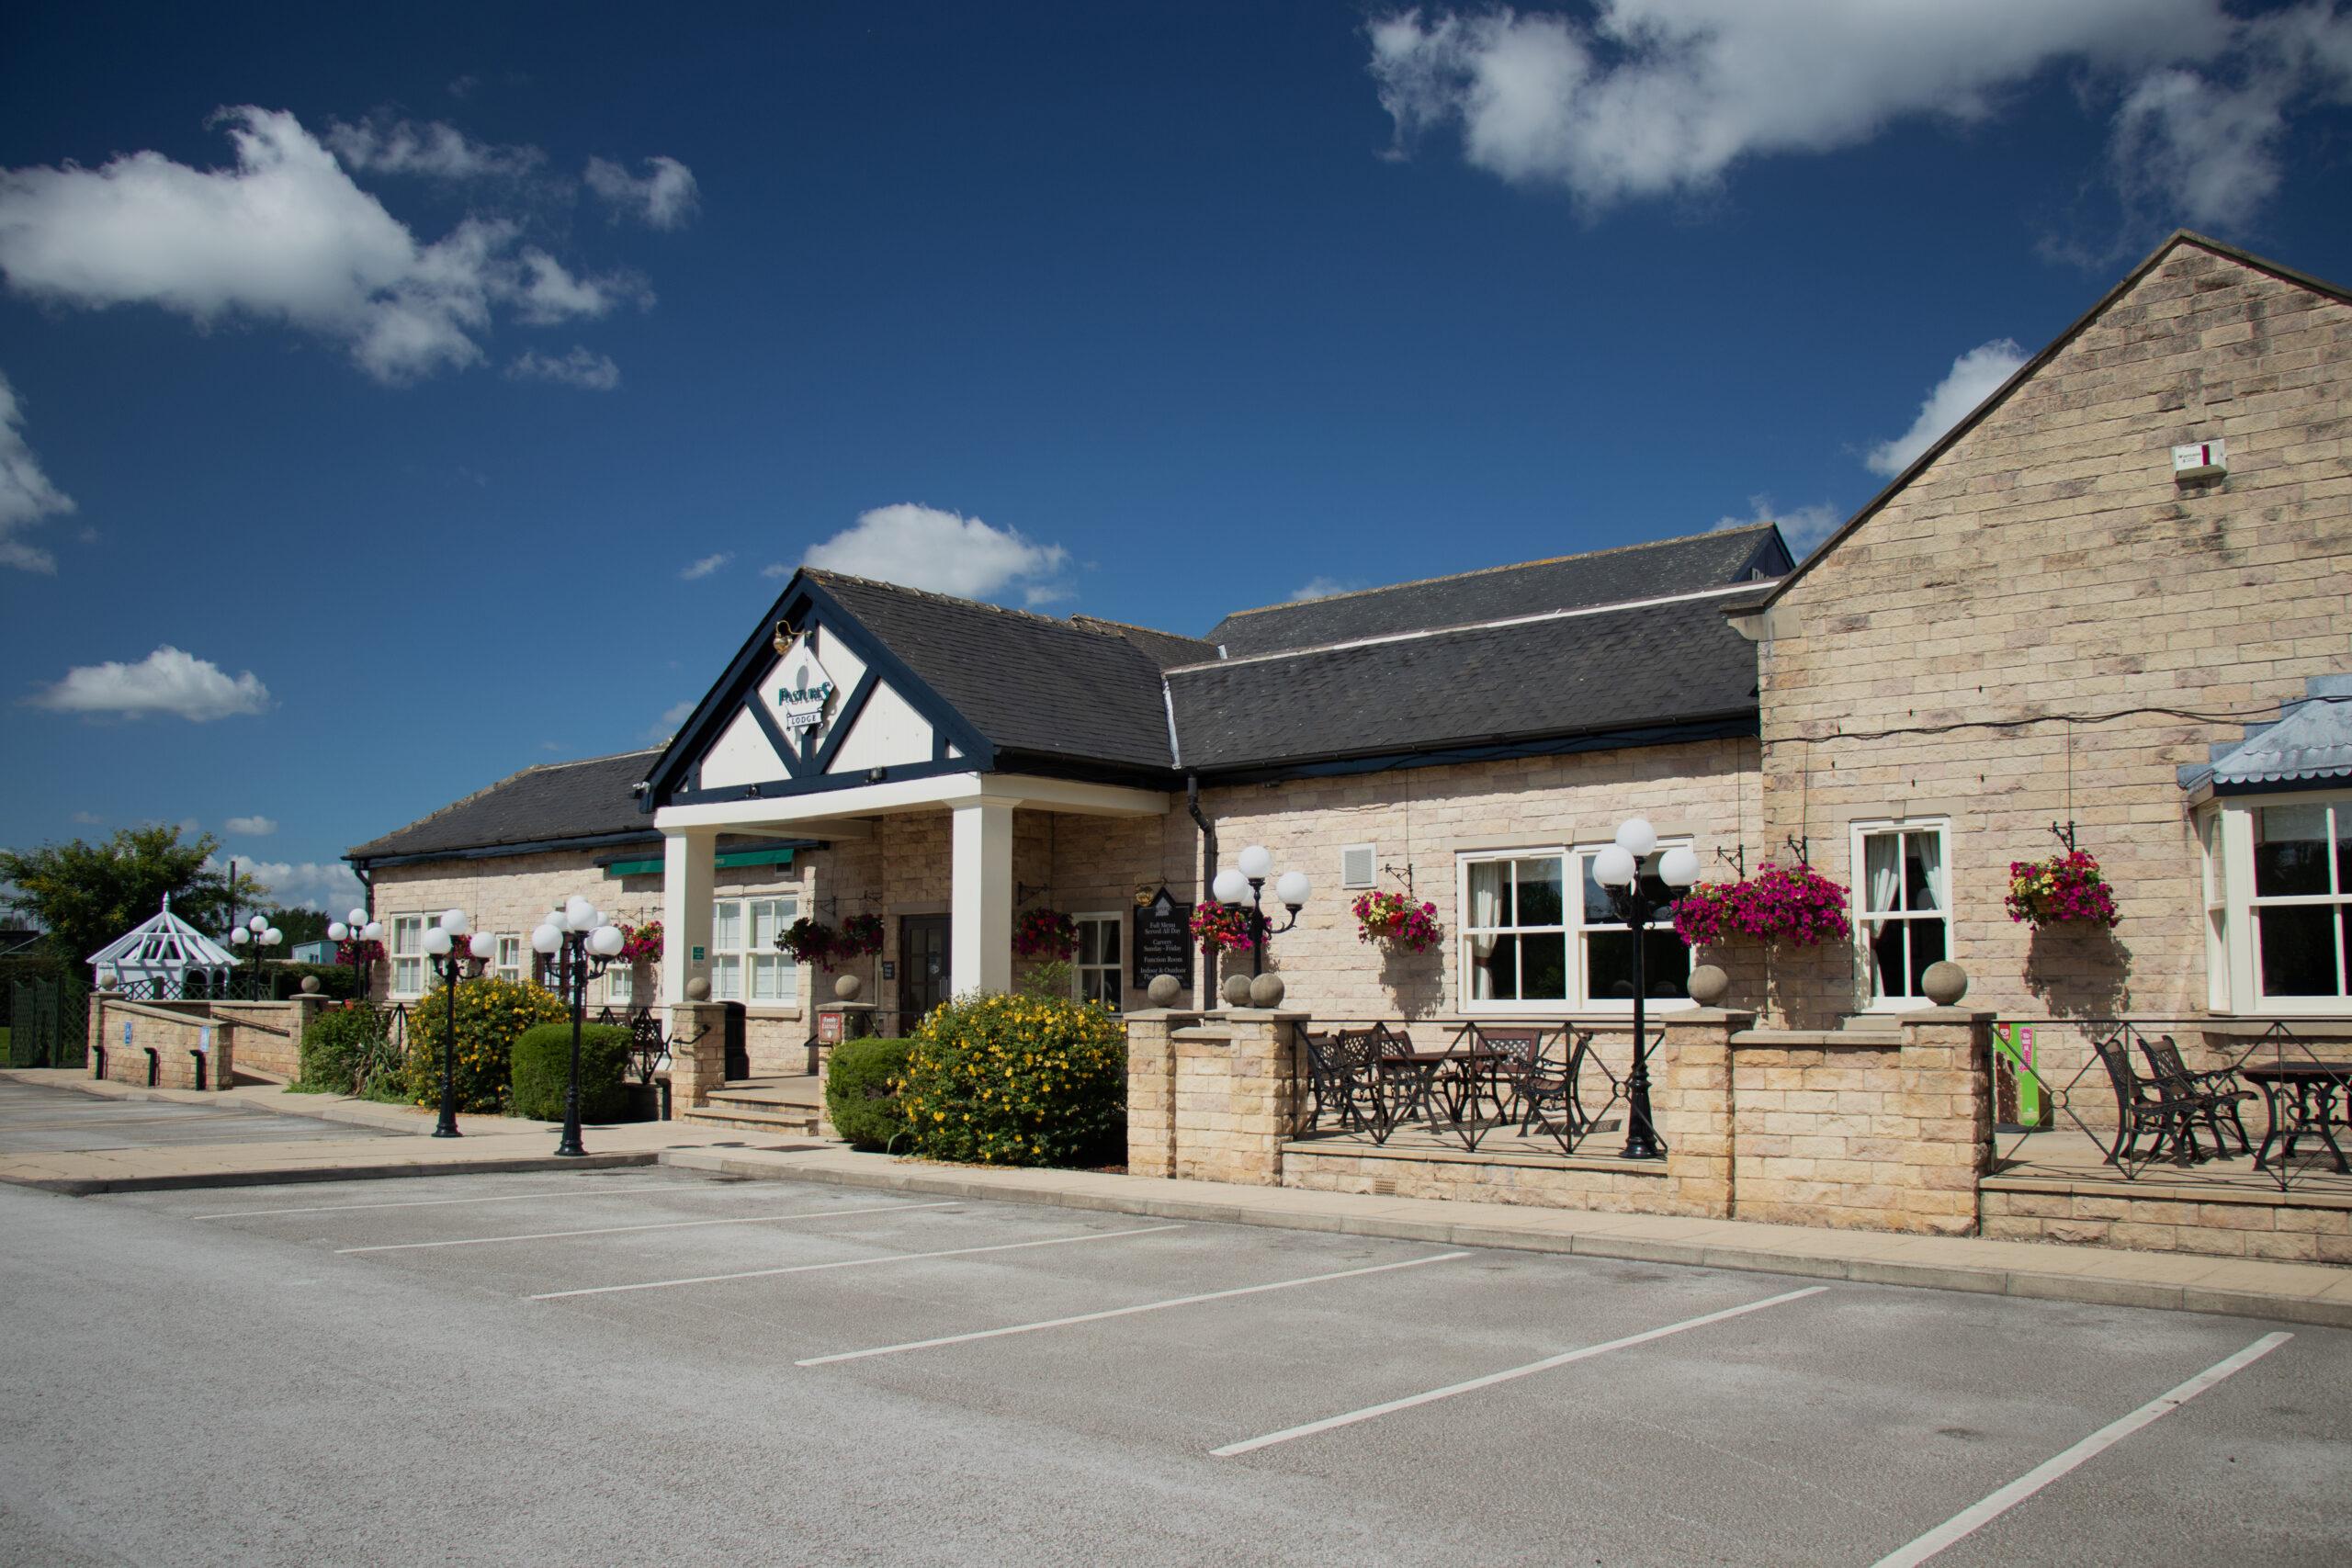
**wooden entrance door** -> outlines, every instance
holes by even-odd
[[[902,916],[899,946],[898,1004],[900,1015],[898,1029],[908,1033],[923,1016],[951,996],[950,917],[944,915]]]

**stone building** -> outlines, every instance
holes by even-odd
[[[1270,955],[1295,1003],[1325,1019],[1617,1018],[1627,1010],[1632,939],[1589,886],[1589,857],[1636,813],[1723,876],[1799,857],[1852,890],[1851,939],[1800,952],[1726,950],[1733,1004],[1797,1030],[1923,1007],[1922,971],[1949,956],[1973,977],[1969,1003],[2028,1018],[2123,1014],[2352,1018],[2352,456],[2346,446],[2352,296],[2277,265],[2188,233],[2176,235],[1799,565],[1764,525],[1237,613],[1197,638],[1087,618],[1053,619],[816,570],[797,573],[666,748],[524,772],[350,852],[392,938],[379,993],[420,991],[423,921],[454,905],[499,937],[499,968],[526,971],[529,926],[570,893],[667,929],[663,961],[608,978],[599,1003],[677,1003],[696,976],[748,1014],[753,1071],[797,1070],[826,976],[774,946],[792,920],[880,917],[881,952],[853,961],[882,1007],[906,1019],[949,992],[1013,984],[1015,917],[1038,907],[1072,916],[1082,936],[1076,986],[1117,1006],[1140,1006],[1139,919],[1161,888],[1186,904],[1248,843],[1312,877],[1316,891]],[[2066,840],[2097,855],[2122,914],[2113,931],[2036,934],[2004,910],[2010,862],[2046,858]],[[1419,955],[1363,944],[1348,906],[1373,888],[1433,904],[1445,940]],[[1645,947],[1659,1008],[1681,1007],[1690,958],[1669,932]],[[1184,1000],[1214,1003],[1204,970]]]

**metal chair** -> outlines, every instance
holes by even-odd
[[[2093,1038],[2091,1043],[2117,1096],[2119,1125],[2116,1138],[2107,1152],[2105,1163],[2120,1165],[2137,1157],[2139,1139],[2145,1134],[2156,1140],[2151,1159],[2164,1157],[2169,1151],[2183,1165],[2192,1162],[2194,1145],[2180,1119],[2179,1107],[2163,1094],[2158,1086],[2134,1070],[2123,1033]]]
[[[1315,1131],[1327,1111],[1334,1113],[1340,1132],[1371,1132],[1377,1111],[1369,1043],[1346,1032],[1337,1034],[1306,1032],[1302,1034],[1306,1059],[1310,1103],[1304,1131]]]
[[[2173,1038],[2167,1034],[2155,1041],[2136,1037],[2142,1054],[2148,1061],[2160,1096],[2173,1108],[2186,1128],[2201,1122],[2212,1134],[2216,1155],[2227,1152],[2221,1117],[2226,1115],[2239,1143],[2241,1154],[2252,1154],[2252,1145],[2242,1121],[2238,1106],[2256,1098],[2253,1090],[2238,1089],[2235,1075],[2227,1069],[2195,1073],[2188,1068]]]
[[[1593,1047],[1594,1032],[1566,1030],[1560,1032],[1564,1059],[1556,1068],[1540,1047],[1519,1081],[1521,1108],[1520,1133],[1522,1137],[1538,1129],[1559,1144],[1564,1154],[1571,1154],[1596,1124],[1580,1102],[1579,1083]],[[1558,1108],[1557,1118],[1544,1114],[1549,1107]]]

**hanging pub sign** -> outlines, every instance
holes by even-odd
[[[1134,958],[1134,984],[1140,989],[1159,975],[1173,975],[1186,989],[1193,987],[1194,954],[1190,925],[1194,905],[1176,900],[1164,885],[1135,912],[1132,948]]]
[[[824,722],[827,709],[836,688],[803,634],[786,645],[776,671],[774,697],[783,728],[795,734],[818,728]]]

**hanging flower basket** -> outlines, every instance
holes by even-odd
[[[1069,915],[1045,908],[1034,908],[1024,913],[1015,926],[1012,940],[1012,953],[1024,959],[1068,960],[1077,952],[1078,934],[1075,923]]]
[[[386,952],[381,942],[359,938],[347,938],[337,944],[335,962],[340,964],[358,964],[370,966],[382,961]]]
[[[2095,858],[2087,852],[2073,851],[2041,862],[2011,862],[2009,886],[2005,904],[2011,919],[2040,930],[2061,925],[2114,927],[2120,921],[2111,886],[2106,882]]]
[[[791,954],[798,963],[814,964],[830,969],[840,940],[838,932],[821,921],[807,917],[797,919],[777,937],[775,944],[779,950]]]
[[[1197,905],[1191,919],[1191,931],[1204,953],[1247,951],[1253,946],[1248,912],[1237,906],[1228,906],[1204,899]]]
[[[622,925],[625,940],[619,957],[627,963],[657,962],[663,956],[663,929],[662,921],[654,920],[635,926]]]
[[[1359,940],[1365,942],[1390,942],[1418,954],[1428,950],[1442,939],[1434,904],[1411,902],[1405,895],[1394,892],[1363,893],[1353,902],[1352,911],[1359,924]]]
[[[884,924],[880,916],[873,913],[852,915],[843,920],[833,951],[836,955],[846,958],[871,956],[881,952],[884,937]]]
[[[1808,948],[1849,932],[1848,890],[1808,866],[1781,867],[1770,861],[1761,863],[1755,877],[1736,883],[1700,885],[1675,904],[1675,931],[1687,946],[1721,945],[1747,939]]]

